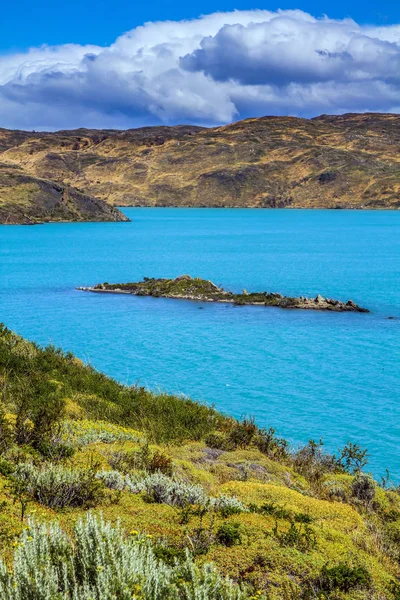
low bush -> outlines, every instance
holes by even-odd
[[[293,464],[296,471],[308,479],[313,484],[319,484],[322,480],[325,474],[339,471],[337,459],[335,455],[324,452],[322,440],[315,442],[314,440],[310,440],[307,444],[298,450],[293,457]]]
[[[165,543],[158,543],[153,546],[153,552],[155,557],[160,560],[164,563],[170,566],[174,566],[178,560],[180,562],[185,559],[186,555],[185,549],[178,547],[166,545]]]
[[[216,534],[216,538],[219,543],[228,547],[236,545],[240,545],[242,542],[241,530],[240,532],[241,527],[239,523],[223,523],[218,529]]]
[[[15,468],[15,464],[6,458],[2,457],[0,457],[0,474],[6,477],[10,475],[14,472]]]
[[[219,512],[222,516],[226,517],[230,516],[234,514],[239,514],[244,512],[248,512],[248,510],[241,501],[234,497],[225,495],[220,496],[215,498],[210,498],[210,505],[215,511]]]
[[[162,473],[169,476],[172,476],[173,469],[173,465],[171,457],[160,451],[156,451],[151,457],[147,465],[146,470],[151,473],[161,472]]]
[[[245,418],[241,421],[235,421],[231,430],[229,433],[228,438],[229,442],[233,445],[234,448],[246,448],[250,445],[258,431],[258,429],[253,418]]]
[[[286,460],[289,456],[289,446],[287,441],[276,436],[276,432],[274,428],[270,427],[269,429],[258,429],[253,441],[254,445],[264,454],[271,458],[281,460]]]
[[[125,478],[127,488],[133,493],[144,493],[149,501],[157,503],[164,503],[173,506],[183,507],[190,504],[197,505],[203,505],[207,503],[208,498],[205,492],[201,486],[174,479],[167,476],[161,473],[156,473],[136,478],[128,476]]]
[[[206,445],[210,448],[219,450],[226,451],[234,450],[234,445],[224,433],[220,432],[213,432],[206,437],[205,440]]]
[[[147,442],[145,442],[138,451],[132,451],[128,452],[122,451],[117,451],[110,454],[108,460],[110,466],[126,474],[133,470],[144,470],[150,473],[155,473],[159,472],[172,477],[173,469],[173,463],[171,458],[165,453],[161,451],[151,451]]]
[[[362,566],[351,567],[345,563],[339,563],[338,565],[329,568],[324,566],[321,573],[321,581],[320,585],[322,590],[327,592],[340,591],[346,593],[355,588],[369,588],[372,580],[368,571]]]
[[[88,507],[95,506],[103,497],[104,485],[96,476],[97,468],[93,465],[88,468],[76,470],[66,468],[60,465],[45,464],[39,468],[30,463],[20,463],[16,468],[13,477],[16,481],[24,484],[26,492],[36,501],[51,508],[78,507]]]
[[[59,461],[64,460],[70,458],[74,455],[75,451],[75,447],[71,442],[65,441],[60,437],[54,436],[48,439],[44,438],[45,439],[39,441],[37,445],[37,449],[44,458],[51,461]]]
[[[96,474],[96,478],[98,479],[109,489],[120,491],[124,490],[126,486],[125,478],[119,471],[113,470],[107,471],[103,470]]]
[[[368,504],[374,499],[376,491],[374,481],[370,475],[362,473],[358,473],[355,477],[352,483],[352,496],[356,498],[360,501],[364,503]]]
[[[303,552],[307,552],[315,548],[317,544],[316,536],[314,530],[306,523],[297,523],[291,520],[289,529],[280,532],[278,529],[278,525],[276,522],[273,533],[275,537],[283,546],[294,547]]]
[[[338,464],[347,472],[354,474],[360,472],[368,463],[368,459],[367,450],[362,448],[356,444],[349,441],[340,452],[338,460]]]
[[[94,600],[129,600],[136,597],[151,600],[191,600],[198,599],[217,600],[244,600],[247,596],[231,580],[222,578],[213,565],[196,566],[187,552],[183,561],[169,565],[157,558],[151,542],[136,535],[127,538],[119,525],[115,527],[90,514],[76,524],[72,542],[56,523],[46,526],[31,522],[29,529],[25,530],[15,551],[12,570],[8,570],[4,563],[0,561],[0,598],[10,600]]]

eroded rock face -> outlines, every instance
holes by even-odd
[[[369,310],[361,307],[350,300],[345,303],[338,300],[325,298],[318,294],[315,298],[297,297],[286,297],[278,293],[266,292],[248,292],[244,289],[242,294],[235,294],[217,286],[211,281],[192,277],[188,275],[183,275],[173,279],[162,279],[146,278],[140,282],[110,284],[108,283],[98,284],[93,287],[83,287],[77,288],[83,291],[110,293],[122,293],[143,296],[148,296],[192,300],[206,302],[213,302],[230,303],[237,306],[246,305],[258,305],[292,309],[320,310],[338,312],[369,312]]]

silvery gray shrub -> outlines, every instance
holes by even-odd
[[[105,486],[110,489],[121,491],[126,488],[126,483],[125,478],[119,471],[115,470],[104,470],[96,473],[96,478],[102,481]]]
[[[246,594],[230,580],[220,576],[213,565],[196,566],[188,552],[183,563],[172,566],[165,565],[155,557],[151,541],[136,535],[127,538],[119,524],[113,526],[90,513],[78,522],[75,528],[73,543],[56,523],[45,525],[30,520],[28,528],[22,534],[14,555],[13,568],[9,571],[0,559],[0,600],[133,600],[138,597],[147,600],[245,600]]]
[[[183,507],[189,504],[203,506],[207,506],[216,511],[224,511],[229,510],[233,513],[247,512],[247,508],[237,498],[225,495],[217,497],[209,497],[205,491],[200,485],[194,484],[178,479],[169,477],[161,473],[128,475],[124,476],[116,470],[109,471],[101,471],[96,476],[101,479],[106,487],[117,490],[121,490],[125,489],[135,494],[144,493],[148,495],[154,502],[167,504],[173,506]]]
[[[127,488],[133,493],[145,493],[152,498],[153,502],[169,504],[169,505],[183,507],[189,504],[202,505],[206,504],[208,499],[207,495],[202,486],[169,477],[161,473],[154,473],[138,478],[127,476],[126,481]]]
[[[96,497],[100,492],[100,481],[95,480],[95,473],[90,469],[72,469],[60,464],[47,463],[39,467],[29,463],[20,463],[16,468],[14,474],[14,478],[20,482],[24,483],[26,491],[36,500],[40,503],[53,508],[62,508],[68,506],[85,506],[91,503],[95,503]]]

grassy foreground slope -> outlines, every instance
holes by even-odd
[[[10,165],[17,165],[33,176],[71,185],[84,193],[117,206],[257,207],[398,209],[400,205],[400,166],[398,149],[400,141],[400,115],[368,113],[333,116],[324,115],[313,119],[286,117],[266,117],[249,119],[225,126],[208,129],[190,126],[164,127],[148,127],[123,131],[85,129],[47,133],[0,131],[0,161]]]
[[[350,443],[335,456],[326,453],[320,443],[312,442],[294,452],[271,430],[260,430],[250,419],[234,420],[206,406],[174,396],[151,393],[140,387],[124,387],[75,358],[52,347],[40,348],[2,327],[0,331],[0,385],[1,393],[0,434],[0,549],[3,561],[0,565],[0,600],[124,600],[129,598],[162,599],[314,599],[395,600],[400,598],[399,570],[400,494],[387,480],[382,487],[365,473],[365,452]]]

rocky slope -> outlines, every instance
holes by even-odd
[[[151,127],[124,131],[102,130],[81,130],[46,133],[0,131],[0,160],[9,165],[17,165],[32,176],[74,186],[83,193],[115,205],[128,206],[176,206],[332,208],[400,208],[400,115],[375,113],[335,116],[322,116],[311,120],[289,117],[267,117],[250,119],[222,127],[207,129],[189,126],[169,127]]]
[[[349,299],[346,303],[334,299],[324,298],[319,294],[314,298],[284,296],[278,293],[266,292],[254,292],[250,293],[245,290],[241,293],[237,294],[227,291],[210,281],[199,278],[193,278],[188,275],[183,275],[173,279],[162,279],[146,278],[140,282],[110,284],[108,283],[98,284],[93,287],[79,287],[78,290],[102,293],[121,293],[142,296],[147,296],[208,302],[230,303],[236,305],[253,305],[282,308],[342,312],[369,312],[367,308],[362,308]]]
[[[0,165],[0,224],[33,224],[43,222],[66,221],[124,221],[128,220],[121,212],[104,201],[83,193],[65,183],[60,183],[49,180],[31,176],[19,168]]]

